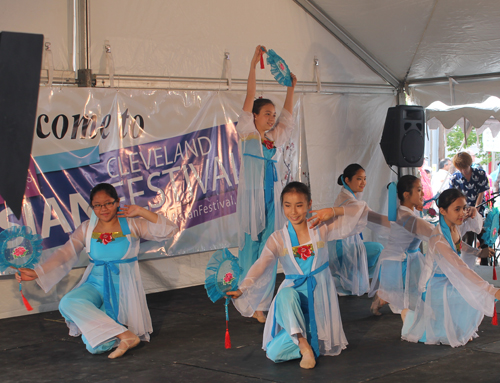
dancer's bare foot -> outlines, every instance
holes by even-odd
[[[258,320],[259,323],[265,323],[266,321],[266,317],[263,311],[255,311],[252,317]]]
[[[401,313],[401,318],[404,324],[405,319],[409,309],[403,309]]]
[[[113,352],[108,355],[108,358],[112,359],[120,357],[124,355],[128,350],[133,348],[137,346],[140,342],[140,338],[129,330],[122,333],[117,336],[120,340],[118,347]]]
[[[379,311],[379,309],[383,307],[387,302],[383,300],[376,294],[373,299],[373,301],[371,305],[370,310],[373,314],[378,316],[382,315]]]
[[[298,337],[299,339],[299,346],[301,355],[302,353],[302,358],[300,363],[300,367],[306,369],[311,369],[315,367],[316,363],[316,361],[314,353],[311,347],[307,341],[306,338],[302,337],[299,333]]]

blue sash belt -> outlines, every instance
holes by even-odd
[[[118,276],[120,272],[116,264],[122,264],[135,262],[139,259],[135,256],[134,258],[122,259],[110,261],[105,261],[90,259],[90,262],[97,266],[104,266],[103,279],[104,290],[103,294],[103,298],[105,307],[105,311],[107,315],[108,315],[116,321],[118,317],[118,310],[119,304],[118,299],[112,278],[112,273]]]
[[[296,288],[307,282],[308,306],[310,323],[311,333],[311,339],[310,343],[316,357],[320,356],[319,355],[319,345],[318,338],[317,327],[314,309],[314,291],[317,284],[316,280],[315,275],[329,267],[326,261],[323,265],[308,274],[304,275],[296,274],[298,275],[286,275],[284,279],[293,279],[294,283],[293,288]]]

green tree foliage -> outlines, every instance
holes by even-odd
[[[460,151],[463,151],[467,149],[476,144],[478,144],[479,151],[476,155],[477,159],[482,165],[486,165],[491,161],[491,157],[489,152],[483,151],[483,144],[481,136],[478,143],[476,129],[474,127],[471,132],[467,138],[467,144],[464,144],[464,134],[461,128],[456,124],[450,131],[446,137],[446,147],[448,154],[450,158]]]

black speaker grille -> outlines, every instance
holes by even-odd
[[[409,130],[403,137],[401,143],[401,153],[403,157],[408,163],[412,164],[416,164],[422,158],[424,151],[424,140],[422,134],[417,130]]]

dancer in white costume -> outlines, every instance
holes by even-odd
[[[414,311],[406,309],[401,314],[403,320],[402,339],[412,342],[423,342],[427,344],[445,344],[454,347],[464,345],[473,338],[477,337],[477,330],[484,316],[493,316],[495,312],[495,299],[500,299],[500,290],[484,280],[468,267],[462,258],[469,257],[487,257],[493,253],[492,249],[473,249],[461,240],[462,236],[467,230],[479,233],[482,227],[482,218],[474,208],[467,208],[466,197],[458,189],[447,189],[438,197],[440,217],[439,223],[433,231],[429,243],[429,250],[425,259],[425,264],[420,278],[419,287],[421,293]]]
[[[363,238],[361,232],[365,227],[361,221],[358,230],[354,235],[342,240],[333,241],[328,243],[330,258],[330,269],[335,280],[337,291],[340,295],[356,295],[360,296],[368,292],[370,285],[369,281],[383,247],[380,243],[374,242],[363,242]],[[369,220],[374,216],[378,216],[377,221],[385,220],[385,216],[380,216],[367,207],[365,202],[361,200],[363,191],[366,185],[366,174],[364,169],[358,164],[351,164],[344,169],[343,173],[338,179],[338,183],[342,188],[334,203],[334,207],[355,206],[359,209],[365,209],[367,214],[370,213]]]
[[[352,234],[362,214],[361,210],[348,206],[329,210],[335,213],[335,218],[329,220],[315,229],[309,227],[306,219],[311,203],[309,187],[299,182],[291,182],[282,191],[282,204],[285,215],[289,220],[281,230],[276,231],[270,236],[260,257],[250,269],[237,291],[226,293],[234,298],[233,303],[243,316],[252,316],[274,278],[275,263],[280,262],[286,276],[271,306],[264,330],[263,349],[267,351],[267,356],[276,363],[302,357],[301,368],[313,368],[319,355],[337,355],[346,347],[347,343],[342,326],[336,291],[332,276],[328,269],[328,254],[327,241],[346,237]],[[317,212],[324,219],[323,212]],[[317,221],[315,216],[309,220]]]
[[[424,202],[423,198],[424,194],[420,179],[412,175],[405,175],[397,182],[397,195],[401,204],[397,212],[397,218],[395,222],[391,222],[391,228],[388,242],[379,258],[372,280],[369,296],[374,298],[371,309],[375,315],[380,315],[379,309],[387,303],[391,304],[391,309],[398,313],[405,308],[415,308],[416,299],[418,295],[418,288],[417,288],[424,257],[419,248],[421,241],[428,241],[434,226],[420,217],[420,213],[417,208],[422,207]],[[395,206],[397,201],[393,201]]]
[[[93,209],[91,220],[83,222],[74,232],[67,243],[57,250],[45,261],[38,265],[33,269],[21,269],[21,276],[16,276],[19,280],[35,280],[46,293],[65,276],[69,273],[78,260],[80,253],[85,247],[90,256],[90,263],[79,283],[61,299],[59,308],[69,328],[71,337],[81,335],[88,351],[94,354],[102,353],[117,347],[108,357],[113,359],[121,356],[128,350],[138,345],[140,340],[149,341],[149,335],[153,329],[140,274],[137,257],[139,250],[140,239],[163,241],[178,233],[178,227],[162,215],[154,213],[136,205],[126,205],[119,210],[119,198],[113,185],[103,183],[94,187],[90,194],[90,203]]]
[[[293,118],[293,102],[294,90],[297,80],[295,75],[291,74],[292,86],[288,87],[286,97],[280,117],[277,121],[275,107],[272,101],[268,99],[255,99],[256,91],[256,66],[259,62],[262,52],[266,51],[265,47],[258,45],[255,50],[251,63],[247,86],[247,93],[242,110],[236,127],[240,140],[243,154],[240,167],[237,206],[237,213],[239,224],[239,264],[242,269],[241,277],[243,278],[254,263],[260,256],[267,240],[272,233],[285,222],[281,209],[277,208],[282,188],[280,178],[277,172],[275,164],[283,157],[283,147],[289,140],[294,127]],[[274,285],[272,285],[254,315],[261,323],[265,322],[265,316],[263,312],[268,310],[274,291]]]

